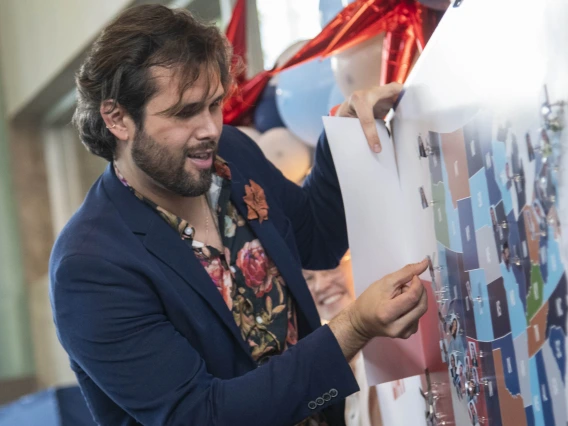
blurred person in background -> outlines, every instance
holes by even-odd
[[[347,252],[336,269],[316,271],[308,270],[302,270],[323,324],[327,323],[355,300],[355,296],[350,252]],[[358,353],[351,361],[350,364],[361,391],[347,397],[345,405],[345,421],[347,426],[378,426],[382,425],[376,386],[368,387],[362,354]]]

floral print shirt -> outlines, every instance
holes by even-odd
[[[280,354],[289,347],[296,344],[298,339],[295,303],[278,269],[264,250],[262,245],[230,200],[231,186],[230,169],[222,158],[217,156],[214,163],[215,172],[210,190],[207,195],[209,206],[217,213],[218,225],[223,245],[223,253],[214,247],[206,245],[194,239],[195,230],[190,223],[154,203],[131,187],[114,164],[115,173],[119,180],[135,194],[137,198],[150,205],[180,236],[192,249],[197,258],[208,273],[225,302],[241,332],[241,336],[249,345],[252,358],[261,366],[270,356]],[[325,426],[324,415],[316,414],[300,423],[298,426]]]
[[[229,168],[221,157],[215,159],[215,171],[212,185],[207,197],[211,208],[217,213],[219,230],[224,248],[222,252],[211,246],[207,246],[193,238],[195,230],[189,222],[164,209],[142,195],[131,187],[115,165],[115,172],[118,178],[140,199],[154,208],[193,250],[194,254],[208,273],[232,314],[244,340],[248,343],[253,359],[260,365],[271,356],[282,353],[288,346],[297,344],[298,336],[294,302],[278,269],[265,252],[262,245],[230,200],[231,184]]]

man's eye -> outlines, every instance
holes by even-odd
[[[186,118],[188,118],[194,115],[195,112],[190,110],[182,110],[175,115],[176,117],[181,119]]]

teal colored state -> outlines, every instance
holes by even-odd
[[[485,169],[481,169],[469,179],[472,209],[473,213],[474,226],[476,231],[484,226],[493,227],[490,214],[490,204],[487,181],[485,171]]]
[[[556,288],[565,270],[562,261],[559,249],[559,243],[553,238],[554,234],[553,226],[548,226],[548,233],[549,236],[547,246],[547,269],[548,275],[544,286],[543,297],[545,301],[549,299],[551,295]]]
[[[526,332],[527,324],[528,326],[527,316],[524,310],[523,304],[520,298],[519,289],[515,276],[511,268],[509,271],[502,262],[500,265],[505,290],[507,297],[507,303],[509,312],[509,316],[512,334],[514,339]]]

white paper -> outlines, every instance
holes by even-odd
[[[372,283],[410,263],[419,262],[432,251],[428,244],[431,236],[415,230],[410,224],[409,214],[417,214],[406,203],[410,197],[421,208],[418,189],[410,196],[403,196],[399,182],[393,146],[384,123],[378,122],[377,127],[382,146],[382,153],[374,154],[368,146],[359,120],[350,118],[324,117],[324,124],[340,183],[345,207],[354,278],[355,290],[357,297]],[[370,385],[387,382],[424,373],[425,368],[432,367],[440,357],[437,340],[436,313],[434,297],[430,292],[429,302],[430,309],[423,319],[418,333],[407,340],[384,338],[373,339],[364,349],[365,367]],[[429,281],[429,275],[427,271],[422,277]],[[431,338],[425,337],[423,333],[432,334]],[[427,210],[423,215],[429,220]],[[430,325],[422,327],[423,321]]]

